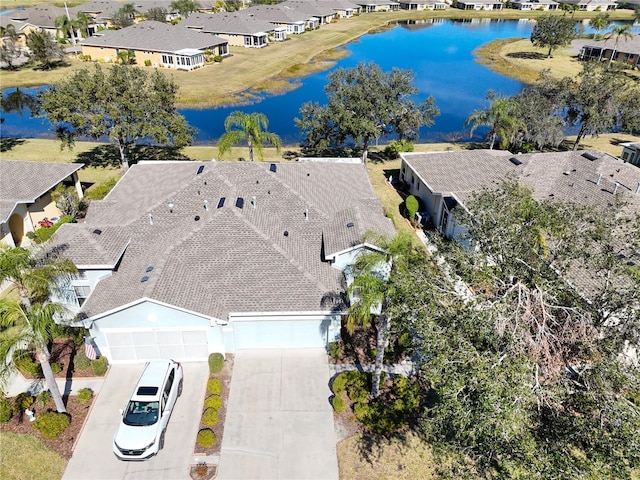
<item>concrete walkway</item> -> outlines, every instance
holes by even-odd
[[[328,384],[330,378],[326,350],[321,349],[296,349],[242,350],[236,352],[226,415],[224,435],[217,479],[221,480],[240,479],[325,479],[338,480],[338,469],[336,446],[337,439],[334,427],[332,408],[328,400],[331,394]]]
[[[36,395],[43,390],[47,389],[45,379],[26,379],[19,373],[15,373],[9,380],[5,392],[7,396],[12,397],[24,392],[28,392],[33,395]],[[92,390],[95,395],[99,393],[106,377],[87,377],[85,378],[76,378],[72,380],[62,379],[56,379],[56,382],[62,395],[77,394],[78,391],[84,388],[88,388]]]
[[[342,372],[355,370],[372,373],[374,370],[376,364],[361,364],[357,363],[355,364],[329,364],[329,369],[332,377],[337,374]],[[388,374],[395,375],[412,376],[415,372],[414,365],[412,361],[408,361],[397,364],[383,364],[383,371]]]

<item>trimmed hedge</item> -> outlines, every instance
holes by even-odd
[[[102,200],[110,191],[117,183],[118,179],[113,177],[103,182],[93,186],[88,189],[85,193],[85,197],[92,200]]]
[[[86,403],[90,402],[93,396],[93,393],[91,389],[87,388],[83,388],[78,391],[77,398],[81,403]]]
[[[41,432],[44,437],[50,439],[55,439],[69,426],[71,421],[70,417],[67,413],[47,412],[46,413],[40,414],[33,423],[34,427]]]
[[[219,395],[215,394],[210,396],[205,399],[204,404],[205,409],[208,408],[212,408],[216,410],[219,410],[222,405],[222,397]]]
[[[0,423],[5,423],[9,421],[13,415],[13,408],[10,400],[6,398],[0,398]]]
[[[211,373],[219,373],[224,366],[225,357],[220,353],[211,353],[208,358],[209,369]]]
[[[73,356],[73,361],[74,369],[79,370],[85,370],[91,367],[91,359],[87,358],[83,348],[78,348],[74,357]]]
[[[106,357],[102,356],[94,360],[91,361],[91,365],[93,370],[94,375],[99,376],[104,376],[107,370],[108,366],[108,361]]]
[[[349,380],[348,372],[342,372],[337,375],[334,379],[331,386],[333,393],[337,395],[345,391],[346,386]]]
[[[211,429],[207,428],[199,431],[197,435],[197,443],[200,447],[207,448],[211,447],[215,444],[216,440],[215,433]]]
[[[218,423],[219,418],[217,410],[213,408],[207,408],[204,412],[202,416],[202,422],[203,424],[208,426],[212,426]]]
[[[339,414],[345,409],[346,405],[345,401],[344,400],[341,395],[336,395],[332,397],[331,402],[333,408],[335,412]]]
[[[222,390],[222,387],[221,380],[216,378],[212,378],[208,380],[207,385],[207,392],[211,394],[220,394]]]

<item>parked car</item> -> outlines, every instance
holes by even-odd
[[[181,395],[183,386],[183,370],[180,363],[170,360],[158,360],[147,363],[124,410],[120,410],[122,418],[115,434],[113,444],[113,452],[120,460],[147,460],[156,454],[163,448],[165,432],[173,409],[177,399]]]

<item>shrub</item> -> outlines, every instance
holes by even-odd
[[[14,365],[19,371],[25,375],[30,376],[40,377],[42,374],[41,368],[39,363],[35,362],[31,355],[29,351],[23,350],[16,350],[13,355]]]
[[[334,379],[331,386],[333,393],[337,395],[345,391],[345,388],[349,380],[349,376],[348,372],[342,372],[337,375]]]
[[[356,419],[361,423],[363,423],[366,418],[369,414],[370,408],[368,404],[363,402],[358,402],[354,404],[353,408]]]
[[[150,59],[147,59],[144,61],[144,65],[147,67],[151,67],[152,63]]]
[[[91,365],[93,370],[94,375],[99,376],[104,376],[107,370],[108,366],[108,362],[106,357],[102,356],[94,360],[91,361]]]
[[[388,158],[393,159],[397,158],[400,152],[410,152],[414,151],[414,144],[404,139],[401,140],[394,140],[390,142],[385,149],[385,153]]]
[[[346,387],[347,393],[350,399],[355,402],[363,402],[369,397],[369,374],[353,370],[347,373],[349,378]]]
[[[67,413],[47,412],[38,416],[38,417],[33,423],[34,427],[46,438],[51,439],[57,438],[70,424],[70,417]]]
[[[197,435],[197,443],[200,447],[207,448],[212,447],[215,443],[216,439],[215,434],[211,429],[207,428],[199,431]]]
[[[67,214],[54,224],[48,227],[44,228],[39,228],[35,230],[34,234],[36,243],[41,243],[45,242],[50,239],[53,235],[63,224],[68,223],[73,223],[74,217]]]
[[[85,193],[85,197],[86,197],[92,200],[100,200],[104,198],[117,183],[118,179],[114,177],[112,177],[107,180],[99,184],[94,185],[88,189]]]
[[[223,58],[221,55],[217,55],[213,57],[214,62],[218,63],[222,62]]]
[[[203,424],[208,426],[212,426],[218,423],[219,418],[217,409],[212,408],[207,408],[203,413],[202,418],[202,422]]]
[[[75,370],[85,370],[91,367],[91,360],[88,358],[86,356],[83,348],[78,348],[74,357],[73,358],[73,364]]]
[[[83,388],[78,391],[77,396],[78,401],[82,403],[87,403],[92,399],[93,395],[93,393],[91,389],[87,388]]]
[[[211,353],[208,358],[209,369],[211,373],[219,373],[224,366],[225,357],[220,353]]]
[[[13,415],[13,408],[9,399],[5,398],[0,398],[0,423],[5,423],[9,421]]]
[[[43,390],[36,397],[39,404],[44,407],[50,400],[52,396],[51,392],[48,390]]]
[[[413,222],[418,211],[420,206],[418,199],[413,195],[409,195],[405,201],[405,205],[410,221]]]
[[[60,373],[62,370],[62,368],[60,364],[56,362],[51,362],[50,365],[52,369],[54,375]]]
[[[17,412],[21,412],[28,408],[29,408],[34,404],[35,398],[29,393],[24,392],[17,395],[14,399],[14,410]]]
[[[222,390],[222,385],[220,380],[216,378],[212,378],[208,380],[207,385],[207,392],[211,394],[220,394]]]
[[[333,408],[335,412],[339,414],[340,413],[345,409],[346,405],[345,401],[344,400],[341,395],[334,395],[331,400],[331,403]]]
[[[212,395],[208,397],[207,397],[204,402],[204,407],[207,408],[212,408],[216,410],[219,410],[222,405],[222,397],[219,395]]]
[[[329,354],[333,359],[337,359],[340,357],[341,349],[340,343],[341,342],[338,341],[334,342],[330,342],[329,345]]]

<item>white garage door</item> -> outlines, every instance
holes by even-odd
[[[330,320],[293,320],[271,321],[238,321],[233,323],[235,349],[262,348],[299,348],[322,347],[327,346],[328,331]]]
[[[104,331],[107,345],[110,350],[112,363],[118,362],[122,363],[171,358],[178,361],[199,361],[206,360],[208,356],[207,330],[185,330],[181,329],[152,331],[147,329],[138,331]]]

